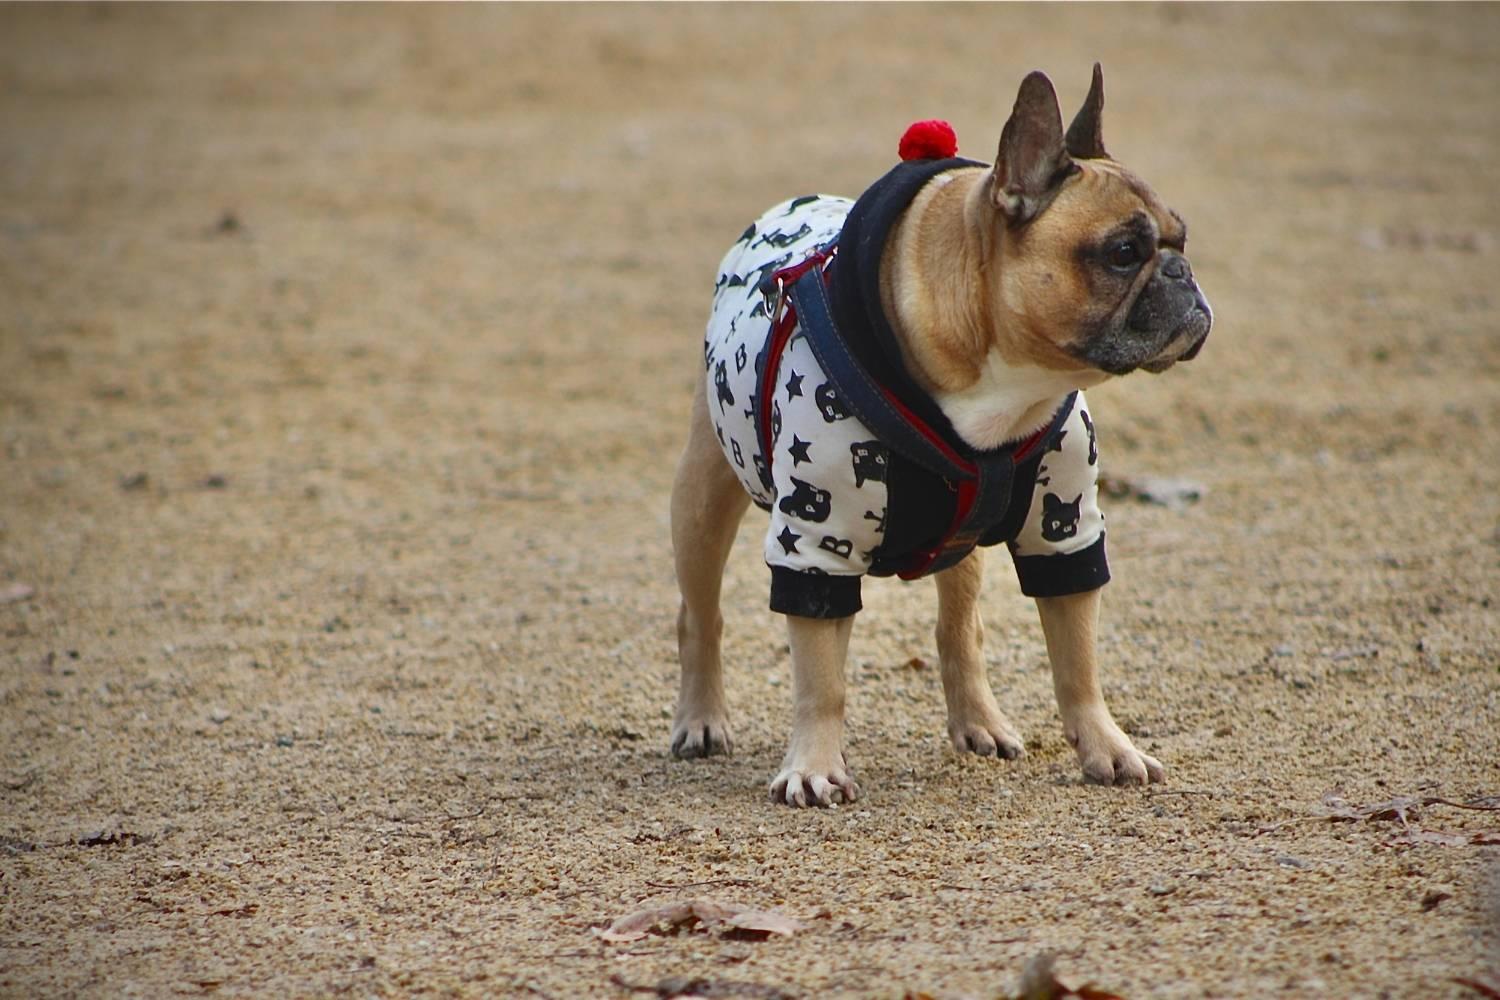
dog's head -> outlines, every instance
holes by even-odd
[[[1186,225],[1143,180],[1108,155],[1102,140],[1103,73],[1096,63],[1088,98],[1065,133],[1054,87],[1043,73],[1033,72],[1022,82],[1012,115],[1004,126],[994,167],[987,178],[989,211],[982,224],[992,227],[1000,248],[1000,266],[991,272],[993,306],[1003,313],[997,326],[1014,342],[1006,346],[1049,368],[1087,368],[1115,376],[1140,368],[1157,373],[1198,354],[1212,326],[1212,313],[1185,254]]]

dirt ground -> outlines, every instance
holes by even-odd
[[[0,7],[0,994],[7,996],[874,996],[992,997],[1013,990],[1028,958],[1056,951],[1058,976],[1134,997],[1473,997],[1500,985],[1500,462],[1500,6],[132,7]],[[1108,498],[1113,572],[1102,631],[1107,694],[1123,725],[1168,768],[1168,783],[1148,790],[1086,788],[1056,718],[1040,631],[1003,555],[987,566],[990,676],[1030,747],[1018,763],[958,757],[945,739],[930,584],[871,583],[850,656],[850,758],[866,795],[843,809],[797,812],[765,801],[790,722],[787,647],[767,604],[759,515],[747,517],[725,589],[735,757],[679,763],[666,754],[676,668],[666,509],[716,263],[747,222],[776,200],[814,190],[854,195],[892,163],[899,132],[914,118],[948,117],[966,154],[989,159],[1023,73],[1047,69],[1071,114],[1098,58],[1107,70],[1106,141],[1190,221],[1192,261],[1219,317],[1213,339],[1193,364],[1090,391],[1107,476],[1190,478],[1203,497],[1177,508]],[[772,910],[801,922],[790,937],[699,924],[612,943],[599,930],[640,909],[693,899]]]

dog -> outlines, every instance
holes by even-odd
[[[1055,89],[1041,71],[1024,78],[992,164],[959,159],[942,123],[923,123],[903,137],[903,161],[856,200],[812,194],[779,204],[747,229],[721,263],[688,437],[671,496],[671,528],[681,603],[677,626],[681,674],[670,749],[680,759],[730,753],[732,739],[722,681],[721,576],[741,518],[752,501],[771,515],[764,551],[771,570],[771,608],[787,617],[794,686],[793,724],[788,750],[769,788],[772,800],[797,807],[853,802],[860,793],[844,754],[844,666],[863,575],[934,576],[938,595],[937,641],[951,743],[957,751],[1007,759],[1022,756],[1024,743],[1001,711],[986,677],[979,606],[984,546],[1007,543],[1024,593],[1036,599],[1063,728],[1089,783],[1124,785],[1163,781],[1163,765],[1136,748],[1114,720],[1100,692],[1095,635],[1101,588],[1109,576],[1097,495],[1097,442],[1082,390],[1138,369],[1159,373],[1199,353],[1213,318],[1185,255],[1186,225],[1143,180],[1108,155],[1102,140],[1103,77],[1097,63],[1085,103],[1065,132]]]

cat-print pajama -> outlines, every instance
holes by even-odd
[[[772,572],[772,610],[812,617],[841,617],[859,610],[859,577],[893,574],[907,564],[913,552],[941,537],[953,518],[951,487],[898,455],[846,409],[803,335],[794,332],[780,358],[769,397],[773,460],[768,471],[756,432],[760,379],[771,322],[759,284],[766,275],[802,260],[838,235],[852,203],[844,198],[820,196],[789,200],[773,208],[747,230],[721,263],[704,349],[710,418],[725,455],[752,500],[771,514],[763,551]],[[1094,429],[1081,392],[1070,399],[1072,409],[1037,452],[1017,464],[1009,512],[980,539],[983,546],[1007,542],[1024,592],[1039,597],[1094,590],[1108,580],[1102,515],[1096,503],[1098,458]]]

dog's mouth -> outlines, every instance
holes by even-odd
[[[1194,307],[1174,332],[1161,353],[1141,365],[1143,369],[1154,374],[1163,372],[1179,362],[1190,361],[1199,354],[1209,335],[1212,325],[1212,312],[1206,301],[1200,296]]]
[[[1212,326],[1212,311],[1201,295],[1197,295],[1182,318],[1169,331],[1155,330],[1127,325],[1121,330],[1092,338],[1071,351],[1076,358],[1091,367],[1110,375],[1121,376],[1139,369],[1154,373],[1163,372],[1180,361],[1192,360],[1200,352]]]

